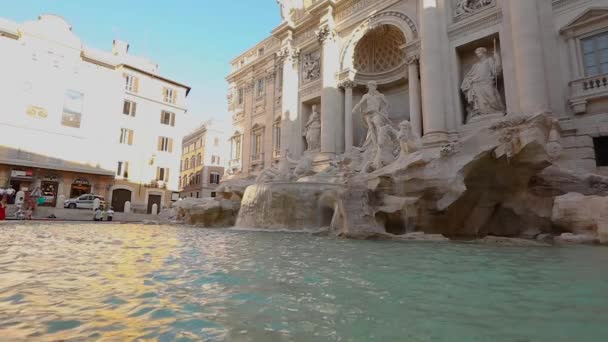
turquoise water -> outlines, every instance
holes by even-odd
[[[213,230],[158,226],[112,225],[2,225],[0,229],[0,341],[64,340],[259,341],[608,341],[608,247],[507,247],[464,244],[406,243],[348,241],[298,234]]]

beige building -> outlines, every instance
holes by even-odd
[[[153,203],[157,203],[161,208],[170,204],[173,197],[177,197],[181,148],[181,140],[184,134],[188,86],[162,76],[156,63],[141,57],[130,55],[128,43],[114,40],[111,51],[101,51],[86,46],[63,18],[55,15],[42,15],[37,19],[20,24],[0,18],[0,52],[2,59],[0,66],[0,101],[3,105],[0,117],[0,144],[8,149],[0,163],[7,170],[0,175],[0,187],[23,182],[13,175],[25,173],[34,176],[24,188],[29,189],[45,185],[45,190],[55,203],[59,197],[69,198],[75,195],[74,186],[101,195],[120,212],[126,201],[131,202],[133,210],[140,212],[150,211]],[[39,164],[45,158],[54,162]]]
[[[255,174],[271,165],[288,151],[295,160],[305,153],[313,154],[314,166],[325,165],[333,156],[363,145],[369,139],[368,122],[359,106],[370,81],[376,82],[387,103],[386,116],[394,124],[409,119],[415,133],[420,135],[425,146],[438,146],[454,140],[505,115],[550,113],[559,119],[564,149],[559,163],[564,167],[596,172],[607,172],[608,162],[608,7],[604,0],[322,0],[288,1],[280,1],[283,23],[272,31],[271,36],[232,61],[232,70],[227,79],[229,86],[229,106],[235,129],[232,139],[230,171],[242,175]]]
[[[225,171],[226,141],[223,132],[215,127],[211,121],[205,123],[183,138],[182,145],[182,158],[180,170],[180,197],[185,198],[189,197],[196,198],[216,197],[215,191]]]

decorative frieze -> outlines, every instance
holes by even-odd
[[[458,38],[468,34],[472,32],[479,31],[488,28],[501,23],[503,17],[502,12],[498,8],[494,8],[494,10],[484,12],[478,16],[473,17],[468,20],[459,22],[451,26],[448,30],[448,36],[450,40]]]
[[[302,63],[302,78],[303,82],[310,82],[316,80],[320,78],[321,68],[321,56],[319,51],[314,51],[309,53],[303,54]]]
[[[454,8],[454,15],[455,21],[458,21],[475,14],[490,7],[496,6],[496,0],[453,0]]]

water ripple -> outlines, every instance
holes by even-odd
[[[524,248],[451,244],[345,241],[299,234],[127,225],[2,225],[0,231],[0,337],[11,341],[101,340],[220,341],[568,341],[603,341],[608,339],[608,271],[608,249],[585,247],[551,248]]]

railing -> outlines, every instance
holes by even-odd
[[[278,150],[274,150],[273,153],[273,159],[276,159],[281,157],[281,153],[280,150],[276,149]]]
[[[575,113],[581,114],[586,112],[588,101],[598,98],[608,96],[608,74],[604,74],[585,78],[584,78],[570,82],[571,94],[570,103]]]
[[[263,162],[264,158],[264,153],[259,153],[259,154],[251,156],[251,161],[252,163]]]

